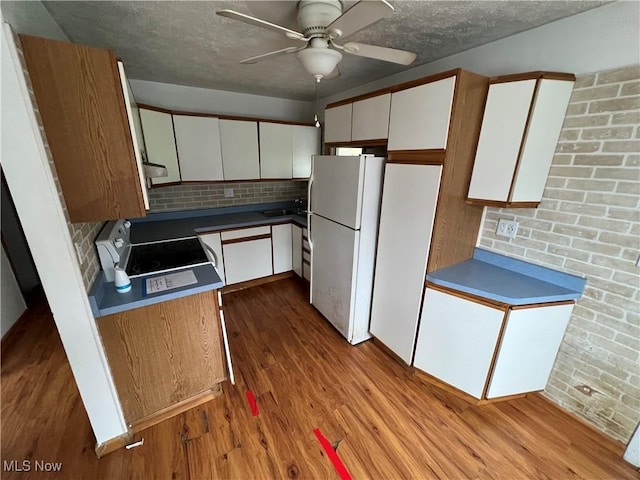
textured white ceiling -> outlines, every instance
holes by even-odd
[[[130,78],[295,99],[309,100],[314,98],[314,82],[292,54],[251,65],[238,64],[239,60],[286,47],[300,44],[280,34],[218,16],[215,12],[219,9],[234,9],[298,31],[296,16],[297,1],[51,1],[42,3],[73,42],[111,48],[125,63]],[[341,76],[321,82],[321,96],[328,96],[418,65],[426,63],[602,5],[603,1],[552,0],[542,1],[513,0],[503,1],[425,1],[390,0],[396,10],[391,18],[385,19],[349,37],[353,41],[414,51],[419,55],[411,66],[407,67],[345,54],[339,66]],[[345,0],[345,9],[355,2]]]

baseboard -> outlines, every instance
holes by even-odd
[[[291,277],[295,275],[294,271],[289,271],[269,276],[251,280],[235,284],[225,286],[221,290],[223,294],[229,293],[253,287],[260,285],[277,281]]]
[[[132,431],[128,430],[127,432],[117,437],[108,440],[99,444],[96,444],[95,451],[97,457],[100,458],[121,448],[125,446],[130,443],[133,439],[134,435]]]

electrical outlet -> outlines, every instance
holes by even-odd
[[[496,229],[496,234],[500,236],[504,236],[510,238],[515,238],[518,228],[519,223],[515,221],[510,221],[503,219],[499,219],[497,228]]]
[[[224,197],[226,198],[230,198],[234,197],[234,192],[233,188],[224,188]]]

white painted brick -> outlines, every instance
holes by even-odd
[[[628,127],[613,127],[601,128],[583,129],[580,138],[583,140],[596,140],[619,139],[628,139],[632,137],[633,133],[633,127]]]
[[[578,238],[574,238],[571,243],[572,248],[575,249],[580,250],[591,253],[595,252],[610,256],[619,256],[622,249],[618,246],[610,245],[594,241],[590,241]]]
[[[593,240],[599,235],[597,230],[584,227],[568,225],[560,224],[556,224],[553,228],[553,232],[558,234],[565,235],[587,239]]]
[[[618,166],[623,164],[624,155],[612,155],[590,154],[584,155],[575,155],[572,165],[582,165],[605,166]]]
[[[604,230],[610,232],[625,233],[629,231],[630,227],[629,223],[627,222],[616,220],[610,220],[586,216],[578,218],[577,225]]]
[[[619,182],[616,189],[616,193],[637,195],[636,196],[640,195],[640,182],[636,181],[637,182]]]
[[[557,222],[570,225],[575,224],[578,219],[578,215],[574,214],[557,212],[557,211],[542,210],[538,210],[536,214],[536,219],[548,220],[555,223]]]
[[[543,195],[544,197],[553,199],[564,200],[575,202],[584,202],[586,194],[585,192],[577,191],[573,190],[545,188]]]
[[[624,220],[631,222],[640,222],[640,212],[636,209],[628,209],[612,208],[608,208],[608,218]]]
[[[639,202],[638,196],[602,193],[587,193],[584,202],[591,204],[595,204],[615,206],[636,208]]]
[[[565,263],[565,268],[569,271],[573,272],[589,277],[593,276],[598,277],[604,279],[610,279],[612,276],[612,270],[608,268],[599,267],[589,263],[581,262],[568,259]]]
[[[561,246],[553,245],[548,245],[547,251],[551,254],[582,261],[589,261],[590,253],[569,248]]]
[[[607,213],[607,207],[598,205],[594,205],[581,203],[569,202],[561,202],[558,208],[558,210],[562,212],[575,213],[580,215],[584,215],[596,217],[604,217]]]
[[[609,192],[613,192],[616,187],[616,181],[612,180],[603,180],[581,179],[573,179],[571,178],[567,180],[566,188],[572,190],[588,191]]]

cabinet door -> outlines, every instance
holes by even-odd
[[[293,129],[291,125],[263,122],[259,122],[260,174],[260,178],[267,179],[292,179],[293,148]]]
[[[221,119],[219,123],[221,140],[221,145],[223,164],[224,180],[260,179],[260,174],[258,144],[258,135],[257,122],[250,121],[228,120]]]
[[[145,205],[132,140],[123,87],[124,77],[119,78],[116,57],[109,50],[21,35],[20,39],[34,94],[60,183],[71,222],[76,223],[145,216]]]
[[[496,308],[492,308],[463,298],[427,288],[425,294],[414,362],[415,367],[469,394],[478,399],[482,398],[505,312]]]
[[[387,164],[385,173],[379,229],[370,326],[370,332],[409,365],[412,359],[428,256],[439,188],[441,166]]]
[[[103,317],[97,323],[126,421],[131,423],[195,396],[211,388],[225,379],[222,341],[217,323],[217,303],[214,291],[167,301]],[[168,331],[172,341],[167,341]]]
[[[574,82],[570,81],[540,79],[539,85],[528,126],[522,154],[516,170],[516,175],[510,201],[515,202],[539,202],[542,198],[543,192],[571,95]]]
[[[292,224],[285,224],[283,225],[276,225],[272,226],[272,241],[273,263],[273,273],[276,274],[291,271],[293,266],[292,259]]]
[[[219,121],[217,118],[179,115],[173,115],[175,138],[180,165],[181,177],[182,181],[210,181],[223,180],[222,155],[220,141]]]
[[[391,94],[390,93],[358,101],[353,103],[352,122],[352,141],[363,140],[386,139],[388,135],[389,119],[391,99]]]
[[[167,168],[168,176],[164,177],[153,178],[152,182],[154,185],[179,182],[181,178],[180,174],[173,127],[172,114],[141,108],[140,112],[142,127],[144,135],[147,154],[149,162],[163,165]]]
[[[403,150],[446,149],[447,140],[455,85],[456,75],[444,79],[393,93],[391,99],[391,106],[389,128],[388,150]]]
[[[545,388],[573,308],[573,304],[567,304],[534,308],[514,309],[510,311],[487,394],[487,398],[492,398],[534,391],[539,391]]]
[[[310,177],[311,171],[311,160],[313,155],[320,154],[320,139],[321,129],[312,126],[292,125],[293,133],[293,157],[292,174],[293,178],[302,178],[306,179]]]
[[[469,198],[499,201],[507,201],[528,116],[535,87],[536,79],[522,81],[497,83],[490,85],[478,144],[468,196]]]
[[[225,275],[224,260],[220,233],[211,233],[209,234],[204,234],[199,236],[200,241],[205,244],[205,251],[209,259],[214,265],[221,279],[225,282]]]
[[[226,278],[228,285],[271,275],[273,274],[272,253],[271,227],[264,226],[221,232]]]
[[[298,276],[302,277],[302,229],[296,225],[292,225],[292,269]]]
[[[326,109],[325,112],[325,137],[324,139],[325,143],[351,142],[352,103],[344,105]]]

